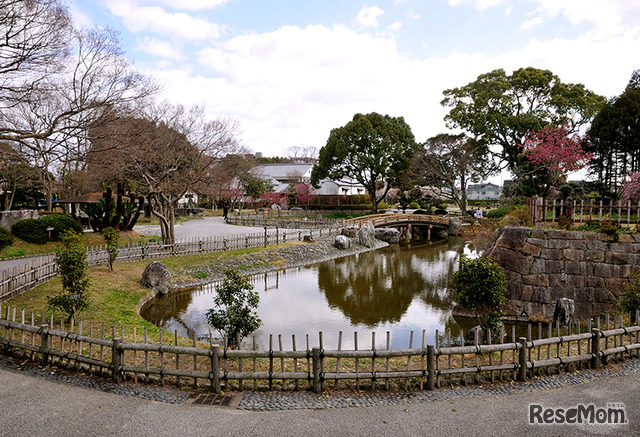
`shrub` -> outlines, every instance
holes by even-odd
[[[573,221],[571,218],[564,215],[560,215],[558,218],[557,223],[558,228],[566,230],[571,230],[573,226]]]
[[[605,234],[609,236],[614,236],[618,233],[619,228],[616,223],[615,223],[611,221],[605,221],[601,224],[600,228],[600,232]]]
[[[484,256],[474,259],[470,259],[463,256],[460,261],[460,268],[453,276],[450,283],[453,294],[453,299],[462,306],[467,309],[475,312],[476,318],[484,329],[490,328],[495,333],[495,326],[502,314],[501,306],[507,303],[507,282],[505,273],[499,265],[492,259]]]
[[[52,297],[47,296],[47,306],[52,310],[60,310],[69,314],[67,320],[76,319],[77,313],[85,309],[88,305],[88,300],[86,295],[89,284],[89,280],[86,272],[88,267],[86,247],[81,244],[82,239],[82,235],[70,230],[64,232],[61,236],[64,246],[56,250],[56,261],[61,279],[63,289],[60,295]]]
[[[416,209],[416,210],[420,208],[420,205],[416,202],[412,202],[407,205],[407,209]]]
[[[83,229],[81,225],[74,219],[66,215],[62,214],[55,214],[51,215],[45,215],[38,220],[45,223],[46,227],[50,227],[54,228],[51,234],[51,240],[60,240],[61,236],[65,231],[72,230],[77,233],[82,233]]]
[[[38,219],[22,219],[12,225],[11,229],[11,233],[15,236],[29,243],[38,244],[45,244],[49,239],[46,224]]]
[[[262,322],[255,311],[259,304],[259,294],[253,290],[253,286],[235,270],[225,270],[225,279],[221,285],[216,288],[217,293],[214,299],[214,308],[207,310],[205,316],[209,324],[222,334],[227,336],[230,347],[237,346],[239,341],[259,328]]]
[[[500,226],[520,226],[529,227],[533,226],[533,222],[532,222],[529,209],[527,205],[520,205],[510,210],[500,223]]]
[[[0,228],[0,250],[13,244],[14,238],[10,231],[4,228]]]
[[[109,257],[109,265],[111,272],[113,269],[113,264],[118,256],[119,236],[118,231],[111,227],[107,227],[102,230],[104,240],[106,244],[107,250]]]
[[[621,297],[619,305],[622,310],[630,314],[632,324],[633,323],[637,323],[636,316],[636,311],[640,309],[640,272],[636,272],[632,273],[628,282],[624,284],[624,292]]]
[[[441,203],[437,205],[436,204],[436,209],[445,210],[448,208],[448,204],[446,203]]]
[[[589,221],[591,222],[584,223],[575,228],[578,231],[599,231],[601,226],[599,222],[595,221]]]
[[[512,210],[516,207],[513,205],[505,205],[491,210],[486,214],[487,218],[493,219],[497,219],[502,218]]]

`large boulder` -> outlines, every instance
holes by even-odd
[[[347,249],[351,248],[353,244],[352,240],[348,237],[344,235],[337,235],[334,242],[334,246],[339,249]]]
[[[363,245],[369,248],[374,248],[376,244],[375,241],[376,240],[375,235],[375,228],[370,222],[366,222],[358,231],[358,242]]]
[[[356,238],[357,236],[358,229],[359,228],[351,226],[353,227],[348,227],[342,228],[341,233],[341,234],[346,236],[350,238]]]
[[[477,325],[472,328],[466,332],[464,336],[465,344],[469,345],[476,344],[476,334],[478,343],[478,344],[482,344],[485,333],[483,328],[479,325]]]
[[[154,261],[146,267],[143,273],[141,281],[142,285],[153,290],[157,295],[162,295],[168,292],[171,288],[170,278],[171,280],[171,274],[164,264],[158,261]]]
[[[574,319],[575,311],[575,304],[573,299],[565,298],[559,298],[556,303],[553,319],[554,325],[559,322],[560,326],[565,327],[570,325]]]
[[[24,219],[39,219],[38,210],[8,210],[0,212],[0,226],[8,230],[11,230],[11,226],[18,221]]]
[[[399,242],[401,234],[399,230],[392,228],[375,228],[375,238],[392,244]]]
[[[448,230],[448,233],[452,235],[457,235],[461,234],[463,225],[462,224],[462,220],[459,218],[455,218],[455,217],[450,219]]]

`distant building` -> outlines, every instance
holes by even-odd
[[[254,176],[259,177],[266,180],[270,180],[274,188],[274,192],[278,193],[285,192],[291,184],[306,183],[310,183],[313,164],[303,163],[279,163],[277,164],[268,164],[256,165],[251,171]],[[341,195],[345,196],[366,194],[365,187],[352,178],[345,177],[339,180],[322,179],[319,183],[320,187],[314,192],[318,195]]]
[[[184,208],[187,207],[194,207],[198,205],[199,197],[196,193],[191,191],[188,191],[177,201],[178,207]]]
[[[362,195],[366,193],[366,188],[353,178],[343,177],[342,179],[335,181],[337,180],[324,179],[320,181],[320,188],[316,189],[316,195],[339,195],[343,196]]]
[[[472,184],[467,187],[467,198],[470,200],[494,200],[499,198],[500,194],[500,186],[490,183],[481,183],[479,184]]]
[[[310,182],[313,164],[287,163],[277,164],[264,164],[253,167],[251,171],[253,175],[262,179],[271,181],[275,192],[280,193],[285,192],[291,184],[306,183]]]

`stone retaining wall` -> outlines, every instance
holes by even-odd
[[[623,287],[629,276],[640,267],[640,235],[623,234],[616,237],[600,233],[554,230],[540,230],[518,227],[505,227],[485,254],[496,260],[506,271],[508,280],[509,303],[505,311],[507,315],[550,318],[553,314],[555,303],[561,297],[574,298],[577,318],[584,318],[616,310],[616,299],[623,291]]]

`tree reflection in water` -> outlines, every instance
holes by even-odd
[[[252,281],[260,293],[261,302],[257,312],[265,324],[258,332],[260,346],[267,344],[268,334],[281,334],[289,340],[294,333],[298,339],[298,349],[304,345],[306,333],[311,336],[311,345],[318,344],[318,331],[323,331],[326,348],[334,348],[337,344],[338,331],[344,331],[343,348],[352,347],[353,332],[358,330],[377,331],[377,347],[385,347],[385,331],[391,331],[392,348],[408,347],[409,331],[415,331],[414,346],[421,346],[422,329],[426,330],[426,342],[433,343],[436,328],[442,333],[449,329],[453,337],[458,335],[459,328],[451,314],[452,303],[449,298],[447,288],[448,279],[457,269],[460,254],[466,249],[463,240],[447,239],[408,247],[392,246],[379,250],[320,263],[312,266],[253,277]],[[156,299],[144,308],[142,314],[145,319],[172,332],[177,329],[179,335],[188,336],[194,330],[199,337],[208,337],[209,328],[203,315],[211,306],[216,287],[208,286],[191,292],[178,292]],[[363,344],[370,345],[370,341],[363,338]]]

